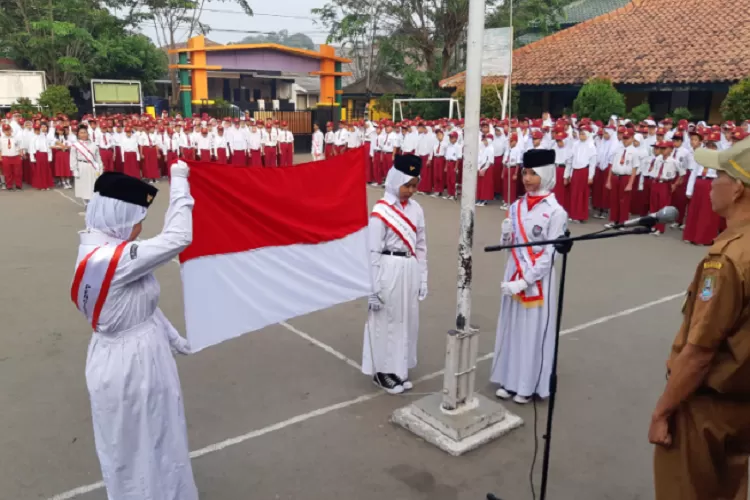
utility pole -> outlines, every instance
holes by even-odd
[[[521,418],[509,412],[499,403],[474,392],[478,349],[478,332],[470,329],[472,271],[473,261],[472,251],[474,230],[477,171],[479,152],[479,130],[485,7],[485,0],[470,0],[467,36],[467,61],[465,89],[465,148],[461,200],[460,229],[458,248],[457,308],[455,328],[447,333],[446,361],[442,394],[430,395],[394,412],[392,420],[452,455],[460,455],[506,433],[522,424]]]

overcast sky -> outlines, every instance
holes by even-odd
[[[211,30],[207,35],[210,39],[220,43],[236,42],[249,35],[254,34],[244,32],[275,32],[286,29],[291,34],[299,32],[306,34],[316,43],[324,43],[327,35],[323,27],[314,24],[314,16],[309,12],[314,8],[321,7],[325,4],[325,0],[298,0],[266,1],[248,0],[255,14],[254,16],[248,16],[243,13],[237,4],[229,0],[224,2],[214,1],[207,1],[201,17],[202,22],[210,26]],[[147,24],[141,27],[141,31],[158,43],[155,34],[155,29]],[[184,41],[186,33],[182,32],[178,41]]]

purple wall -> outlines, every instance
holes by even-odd
[[[252,49],[250,50],[242,50],[206,51],[207,65],[216,65],[221,66],[223,70],[239,70],[246,71],[250,70],[267,71],[297,72],[301,73],[320,71],[320,60],[267,49]]]

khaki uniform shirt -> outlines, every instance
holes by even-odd
[[[673,344],[670,365],[687,343],[717,351],[703,387],[731,396],[737,396],[743,400],[750,396],[750,222],[742,226],[724,231],[709,249],[708,254],[699,264],[689,288],[683,309],[684,320]]]

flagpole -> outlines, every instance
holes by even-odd
[[[496,401],[474,393],[478,347],[478,332],[470,328],[472,270],[473,258],[472,251],[475,222],[475,211],[479,149],[479,126],[482,71],[482,51],[484,39],[485,0],[469,0],[469,17],[467,33],[467,64],[465,88],[465,149],[462,182],[458,263],[457,300],[455,328],[447,333],[443,391],[426,397],[394,412],[392,420],[452,455],[460,455],[506,433],[522,424],[520,417],[512,414]]]

